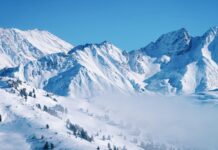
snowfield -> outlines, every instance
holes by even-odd
[[[18,89],[18,91],[15,89],[6,87],[6,88],[0,90],[1,94],[1,112],[2,120],[0,128],[2,134],[5,135],[5,132],[15,137],[21,145],[23,149],[28,149],[28,145],[30,145],[31,149],[43,149],[46,142],[54,144],[55,149],[96,149],[98,145],[102,149],[107,149],[109,142],[113,147],[113,144],[118,144],[117,147],[121,148],[125,146],[134,149],[141,149],[138,146],[131,143],[126,143],[122,135],[117,135],[122,133],[122,130],[115,126],[111,125],[107,122],[107,116],[103,110],[96,108],[90,104],[87,100],[80,100],[61,97],[56,97],[51,95],[44,91],[40,90],[35,90],[36,98],[30,96],[26,99],[20,96],[18,92],[20,88],[33,89],[23,83]],[[74,135],[73,131],[67,128],[67,120],[84,128],[93,139],[92,141],[88,141],[80,137],[80,135]],[[7,138],[6,138],[1,142],[7,142]],[[116,138],[118,138],[120,142],[117,142]],[[12,80],[7,80],[5,82],[9,82]],[[48,124],[49,128],[46,127]]]
[[[0,144],[2,145],[2,149],[6,150],[10,150],[15,149],[15,146],[17,150],[21,150],[30,149],[30,145],[26,142],[26,138],[23,137],[19,134],[13,133],[12,131],[12,133],[9,131],[5,132],[0,132]]]

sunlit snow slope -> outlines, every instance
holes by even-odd
[[[0,31],[0,55],[1,59],[0,68],[16,66],[27,62],[31,60],[35,60],[39,58],[48,54],[60,52],[66,52],[72,48],[73,46],[50,33],[46,31],[38,30],[37,29],[33,30],[24,31],[17,29],[5,29],[1,28]]]

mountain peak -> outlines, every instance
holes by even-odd
[[[48,54],[56,53],[61,52],[66,52],[72,48],[73,46],[47,31],[39,30],[40,29],[28,30],[24,31],[16,28],[0,28],[0,47],[1,57],[4,61],[3,62],[0,66],[0,68],[6,67],[10,67],[21,64],[21,63],[25,63],[31,60],[35,60],[39,58]]]
[[[185,28],[180,28],[180,29],[173,31],[167,33],[162,35],[160,38],[170,38],[168,37],[177,38],[182,38],[189,39],[190,37],[189,33],[188,32]]]
[[[102,42],[101,41],[100,45],[114,45],[112,43],[106,40]]]
[[[77,51],[77,50],[81,50],[84,51],[86,49],[91,49],[89,50],[97,49],[101,50],[108,49],[115,49],[117,50],[118,48],[110,42],[106,41],[104,41],[100,43],[87,43],[83,45],[79,45],[75,47],[67,53],[70,54],[71,54]]]
[[[22,32],[33,32],[46,33],[50,33],[48,31],[35,28],[35,29],[21,30],[17,28],[0,28],[0,31],[12,31],[18,34]]]
[[[159,57],[163,55],[170,55],[174,53],[176,53],[187,50],[190,47],[191,37],[188,32],[185,28],[181,28],[181,29],[170,32],[167,33],[160,36],[156,41],[151,43],[147,46],[146,47],[141,49],[141,50],[145,52],[149,55],[153,57]]]
[[[209,29],[215,32],[217,32],[218,30],[218,26],[213,26],[215,27],[212,27]]]
[[[180,28],[180,29],[173,31],[176,32],[188,33],[187,29],[185,28]]]
[[[207,31],[206,32],[204,35],[204,37],[212,36],[216,36],[218,33],[218,26],[213,26],[215,27],[212,27]]]

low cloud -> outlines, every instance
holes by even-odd
[[[110,93],[94,98],[94,102],[100,106],[108,108],[116,118],[118,117],[143,131],[144,135],[150,135],[154,141],[166,143],[166,142],[175,143],[179,146],[192,148],[195,149],[207,149],[209,150],[218,149],[218,109],[215,105],[209,104],[205,104],[199,103],[199,101],[192,97],[186,96],[182,96],[144,95],[126,95],[118,93]]]

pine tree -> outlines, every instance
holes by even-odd
[[[52,142],[50,145],[51,150],[52,149],[54,149],[54,144]]]
[[[20,95],[25,98],[26,101],[27,99],[27,94],[28,96],[26,89],[27,88],[24,88],[20,90]]]
[[[56,102],[57,102],[57,99],[55,98],[52,99]]]
[[[111,148],[111,146],[109,142],[108,145],[107,145],[109,150],[113,150]]]
[[[114,150],[118,150],[118,149],[114,144],[113,149]]]
[[[39,109],[41,109],[41,105],[40,104],[36,104],[36,107]]]
[[[29,92],[29,96],[32,97],[33,95],[33,93],[31,92]]]
[[[46,128],[49,129],[49,125],[47,124],[46,123]]]
[[[104,135],[102,137],[103,142],[104,141],[106,140],[106,139]]]
[[[33,89],[33,93],[35,94],[35,89]]]
[[[90,142],[94,141],[94,137],[92,136],[91,135]]]
[[[27,100],[27,95],[24,96],[25,100]]]
[[[49,149],[49,145],[47,141],[46,142],[43,148],[45,149],[43,150],[48,150]]]
[[[48,110],[47,106],[45,105],[44,104],[43,110],[47,112]]]

